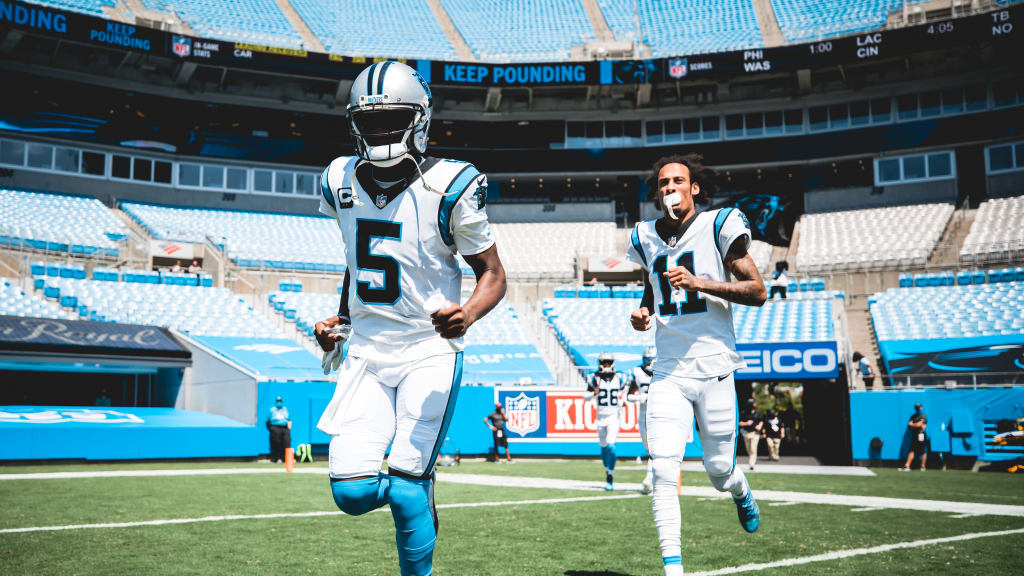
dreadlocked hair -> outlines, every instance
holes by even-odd
[[[698,153],[693,152],[685,154],[678,154],[662,157],[654,163],[651,174],[648,178],[647,183],[653,197],[656,208],[661,208],[658,192],[658,176],[662,168],[670,164],[680,164],[688,168],[691,182],[699,185],[700,193],[693,198],[695,203],[706,204],[710,202],[711,198],[718,189],[716,181],[717,172],[714,168],[703,166],[703,156]]]

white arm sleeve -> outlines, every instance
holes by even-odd
[[[718,246],[722,259],[724,260],[731,246],[738,240],[742,239],[744,249],[749,249],[752,236],[747,218],[739,209],[724,209],[729,211],[720,229],[718,239]]]
[[[479,254],[490,248],[495,242],[488,221],[485,206],[487,187],[486,175],[481,174],[467,188],[457,202],[452,211],[452,220],[451,227],[457,251],[464,255],[474,255]]]

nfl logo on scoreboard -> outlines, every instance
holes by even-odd
[[[190,38],[177,35],[173,37],[172,47],[175,54],[180,57],[189,57],[191,50],[191,42]]]
[[[506,399],[506,412],[508,416],[507,429],[511,432],[524,436],[539,429],[540,425],[540,396],[528,396],[524,393],[520,393],[517,397]]]
[[[669,75],[673,78],[681,78],[686,76],[688,71],[686,59],[677,58],[669,61]]]

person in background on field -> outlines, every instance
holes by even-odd
[[[496,401],[494,411],[485,418],[485,423],[492,431],[495,462],[500,462],[499,450],[499,446],[504,447],[506,459],[507,462],[511,462],[511,458],[505,428],[505,424],[507,419],[501,403]]]
[[[747,407],[742,413],[738,424],[743,435],[744,441],[748,456],[748,465],[750,470],[754,470],[756,462],[758,446],[762,435],[763,424],[762,417],[757,410],[754,399],[750,398],[747,402]]]
[[[785,437],[785,428],[775,409],[768,410],[767,417],[763,422],[762,433],[766,440],[769,450],[769,456],[771,461],[779,461],[780,457],[780,446],[782,441]]]
[[[854,363],[856,363],[858,372],[861,374],[865,388],[872,388],[875,377],[875,373],[873,368],[868,359],[864,355],[859,352],[855,352],[852,358]]]
[[[107,394],[107,390],[102,388],[100,394],[95,400],[95,406],[108,407],[112,405],[112,400]]]
[[[271,452],[270,457],[272,462],[278,462],[284,460],[285,449],[290,447],[290,431],[292,424],[288,410],[283,404],[282,397],[278,396],[275,401],[275,405],[271,407],[267,421],[267,425],[270,432],[270,440]]]
[[[788,269],[788,263],[784,261],[780,261],[776,263],[776,269],[773,273],[770,285],[769,299],[774,299],[777,293],[782,300],[787,298],[788,277],[786,273]]]
[[[903,471],[909,471],[912,463],[916,455],[920,454],[921,462],[919,470],[923,472],[926,468],[927,453],[928,447],[928,439],[926,431],[927,418],[922,409],[922,405],[919,403],[915,404],[915,411],[910,418],[908,425],[911,438],[910,452],[904,465],[900,470]]]

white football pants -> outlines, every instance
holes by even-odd
[[[429,474],[432,469],[453,413],[462,374],[462,352],[432,356],[412,361],[395,357],[386,359],[369,359],[350,356],[345,360],[334,395],[316,427],[332,436],[329,452],[329,475],[334,478],[349,478],[378,475],[389,445],[391,450],[388,460],[388,468],[414,476]]]

